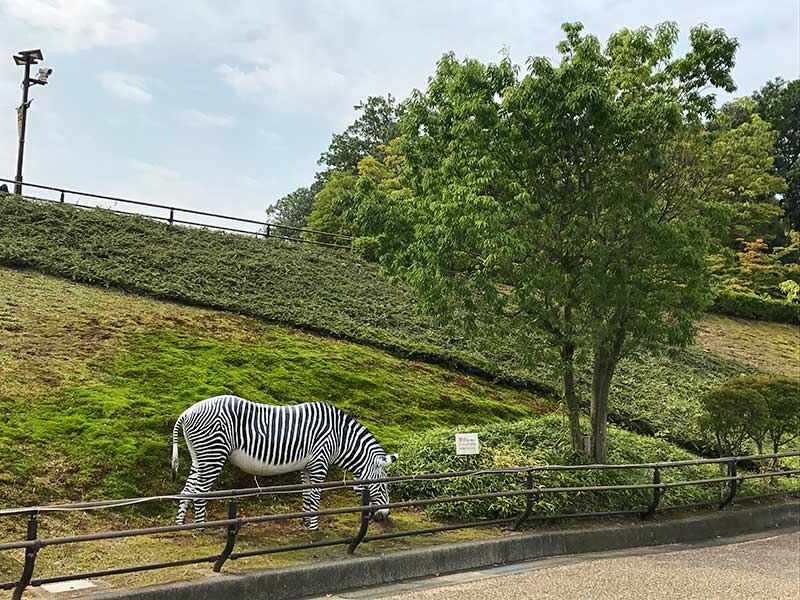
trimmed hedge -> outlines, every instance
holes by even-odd
[[[712,312],[744,318],[788,323],[793,324],[800,324],[800,304],[791,304],[787,302],[770,298],[761,297],[754,294],[742,293],[725,290],[721,290],[711,308]]]
[[[461,429],[441,429],[410,438],[403,446],[399,459],[392,468],[391,474],[411,475],[420,473],[508,468],[537,465],[576,464],[570,445],[567,419],[557,414],[540,418]],[[524,489],[525,476],[521,472],[448,479],[402,482],[391,486],[392,501],[476,494]],[[557,493],[542,494],[536,502],[533,513],[539,516],[588,512],[646,509],[652,498],[652,491],[646,489],[607,492]],[[620,464],[689,460],[697,457],[663,440],[644,437],[613,427],[609,427],[609,464]],[[539,471],[534,473],[534,485],[538,488],[644,484],[652,483],[653,469],[605,470],[598,469],[583,471]],[[476,520],[513,516],[525,508],[522,495],[466,502],[429,505],[425,510],[431,517]],[[727,489],[718,485],[670,487],[663,495],[661,506],[689,504],[695,502],[719,500]],[[722,474],[718,465],[706,464],[662,469],[662,483],[718,477]],[[454,434],[458,432],[471,431],[479,433],[481,453],[474,457],[456,456],[454,450]],[[740,496],[791,486],[792,482],[772,482],[764,480],[750,480],[741,485]]]
[[[400,452],[400,459],[392,466],[391,474],[412,475],[420,473],[510,468],[523,466],[576,464],[569,442],[569,426],[565,417],[551,415],[535,419],[458,429],[441,429],[410,438]],[[502,473],[480,476],[422,481],[408,481],[391,485],[390,494],[393,501],[468,495],[525,489],[525,475],[521,473]],[[646,510],[654,494],[648,489],[602,492],[556,493],[541,494],[534,504],[534,515],[539,516],[605,511]],[[610,426],[608,441],[608,460],[610,464],[629,464],[691,460],[697,457],[663,440],[641,436]],[[535,471],[533,484],[539,488],[650,484],[653,479],[653,469],[601,469],[578,471]],[[433,518],[476,520],[510,517],[522,511],[525,505],[524,495],[456,503],[432,504],[424,509]],[[727,492],[727,485],[712,484],[680,486],[667,489],[661,499],[661,506],[686,505],[694,502],[719,501]],[[722,476],[722,469],[713,463],[661,469],[662,483],[716,478]],[[748,479],[739,486],[739,496],[755,495],[778,490],[797,489],[797,479]],[[467,431],[479,432],[481,449],[479,456],[455,456],[454,434]]]

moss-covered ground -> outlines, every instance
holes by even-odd
[[[366,424],[388,450],[395,450],[402,436],[438,426],[509,421],[557,410],[555,401],[429,365],[395,357],[375,349],[265,324],[251,318],[183,306],[77,284],[29,272],[0,269],[0,314],[4,315],[0,329],[0,501],[4,504],[42,503],[63,498],[108,497],[160,494],[176,491],[169,479],[169,443],[173,421],[186,408],[200,399],[227,392],[257,401],[285,404],[314,400],[330,401]],[[228,474],[222,483],[235,483]]]

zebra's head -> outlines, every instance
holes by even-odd
[[[369,465],[362,476],[363,479],[380,479],[386,477],[386,473],[385,468],[397,460],[398,454],[386,454],[376,457],[371,465]],[[376,484],[369,484],[365,486],[368,492],[370,505],[380,505],[389,503],[388,488],[386,483],[378,483]],[[372,520],[379,522],[383,521],[389,516],[389,509],[376,510],[372,514]]]

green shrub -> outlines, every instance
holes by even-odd
[[[743,454],[743,445],[748,438],[755,440],[763,440],[768,416],[768,408],[766,400],[760,392],[749,384],[746,377],[740,377],[727,382],[723,385],[708,392],[702,397],[701,402],[704,411],[700,420],[701,427],[715,439],[718,456],[737,456]]]
[[[457,430],[479,432],[481,454],[475,457],[456,456],[454,449],[455,429],[442,429],[409,438],[400,448],[401,456],[392,473],[409,474],[575,463],[570,447],[568,426],[561,416],[547,416],[541,418]],[[413,499],[463,495],[524,489],[525,474],[513,473],[427,481],[404,482],[392,486],[392,499]],[[650,490],[625,491],[571,494],[555,493],[541,495],[535,506],[535,514],[542,515],[610,510],[644,510],[648,505],[653,494]],[[662,440],[643,437],[612,427],[609,432],[609,463],[634,463],[691,459],[696,457]],[[630,469],[632,470],[548,471],[535,472],[534,483],[537,487],[571,487],[593,485],[615,485],[652,483],[652,469]],[[524,508],[524,497],[510,497],[460,503],[431,505],[426,510],[434,517],[473,520],[512,516]],[[719,488],[687,486],[668,489],[663,496],[662,504],[680,504],[719,498]],[[720,472],[713,464],[662,470],[662,482],[718,476]]]
[[[745,318],[772,321],[800,324],[800,304],[758,296],[754,294],[736,292],[729,290],[721,290],[711,308],[712,312]]]
[[[743,375],[732,379],[705,394],[701,400],[704,411],[700,420],[701,426],[715,438],[719,455],[740,455],[745,453],[744,446],[746,440],[751,440],[760,454],[764,452],[764,442],[769,438],[774,453],[779,452],[780,448],[800,435],[800,379],[769,375]]]
[[[781,282],[779,286],[780,290],[786,295],[786,301],[790,304],[795,304],[800,303],[800,284],[792,280],[786,280]]]

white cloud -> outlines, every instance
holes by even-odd
[[[188,125],[196,127],[223,128],[229,128],[234,124],[235,120],[233,116],[224,114],[213,114],[193,109],[182,111],[181,116],[182,120]]]
[[[143,104],[148,103],[152,100],[152,95],[146,88],[145,80],[140,76],[127,73],[117,72],[105,72],[98,75],[98,79],[105,90],[112,95],[120,99],[131,102]]]
[[[166,166],[133,159],[129,161],[129,166],[135,173],[140,181],[147,183],[162,183],[179,181],[181,177],[177,171]]]
[[[259,66],[242,68],[225,64],[219,66],[218,73],[239,95],[260,97],[270,93],[276,93],[282,96],[294,97],[301,101],[304,99],[326,97],[346,89],[348,82],[345,76],[332,68],[322,65],[315,65],[301,57],[286,56],[268,66]]]
[[[155,30],[150,26],[123,14],[110,0],[4,0],[1,7],[6,15],[25,24],[26,28],[34,30],[45,45],[49,48],[71,52],[99,46],[126,46],[143,44],[153,39]]]
[[[278,133],[274,131],[268,130],[262,128],[257,131],[266,141],[270,145],[276,145],[281,143],[284,141],[283,137]]]
[[[260,181],[252,176],[246,175],[239,175],[237,178],[238,183],[243,187],[252,190],[261,190],[264,188],[264,184]]]

